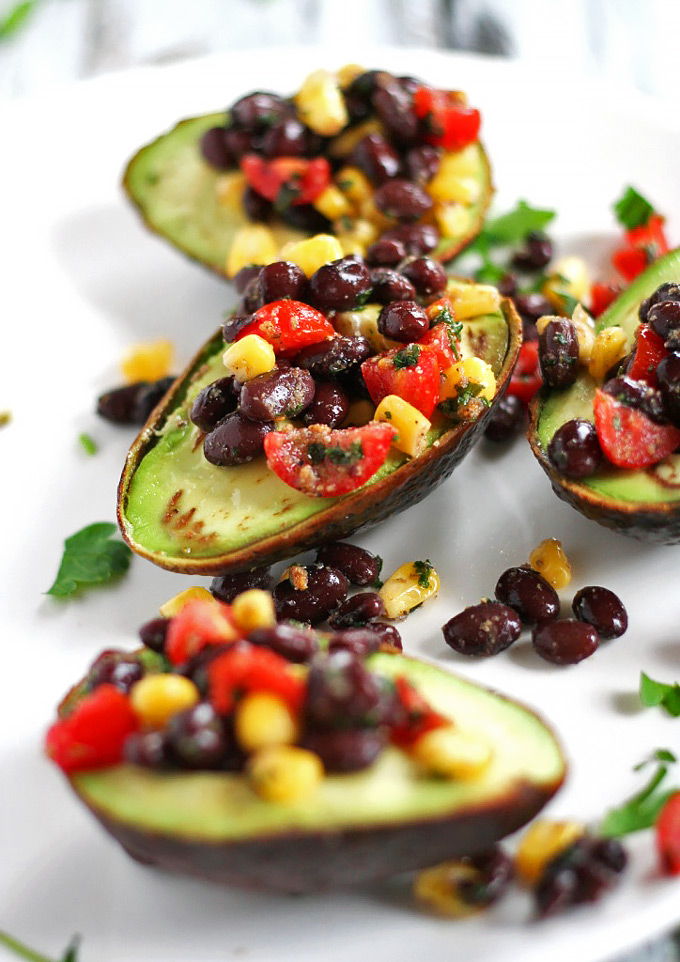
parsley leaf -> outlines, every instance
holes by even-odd
[[[401,369],[416,366],[420,357],[421,349],[417,344],[411,344],[396,353],[393,359],[393,364],[395,369]]]
[[[622,195],[613,205],[614,210],[618,223],[628,230],[646,225],[654,211],[653,206],[633,187],[629,185]]]
[[[430,586],[430,578],[433,566],[429,559],[424,560],[426,561],[417,560],[412,563],[415,571],[418,575],[418,586],[424,589],[428,589]]]
[[[490,259],[486,259],[482,266],[475,272],[475,280],[480,283],[489,284],[496,286],[507,274],[507,269],[493,263]]]
[[[131,550],[120,540],[111,540],[111,536],[118,530],[115,524],[108,522],[99,522],[87,526],[66,539],[62,558],[57,577],[47,593],[57,597],[67,597],[77,593],[79,589],[89,586],[108,582],[127,571],[131,558]]]
[[[78,956],[80,941],[80,936],[74,936],[59,960],[53,960],[29,947],[4,931],[0,931],[0,944],[19,957],[27,962],[78,962]]]
[[[660,706],[672,717],[680,717],[680,687],[679,683],[667,684],[654,680],[642,672],[640,679],[639,697],[644,707],[653,707]]]
[[[610,810],[605,816],[600,826],[601,833],[608,837],[618,837],[648,828],[653,826],[660,811],[669,797],[677,791],[677,788],[660,790],[660,785],[665,779],[668,772],[668,765],[677,761],[676,757],[666,749],[659,749],[652,756],[636,766],[634,770],[638,771],[651,762],[657,762],[657,769],[643,789],[624,802],[621,806]]]
[[[503,215],[487,221],[481,234],[489,245],[512,245],[523,241],[531,231],[541,230],[555,218],[556,214],[554,210],[533,208],[525,200],[520,200],[515,208]]]

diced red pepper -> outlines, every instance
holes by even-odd
[[[114,685],[106,683],[101,685],[85,696],[67,717],[61,719],[52,725],[46,736],[46,753],[66,774],[118,764],[122,760],[124,743],[129,735],[138,730],[139,722],[127,695]]]
[[[598,388],[595,394],[594,403],[595,425],[599,441],[606,458],[617,467],[632,469],[646,468],[658,463],[674,451],[680,444],[680,429],[670,425],[655,423],[639,410],[626,405]]]
[[[396,745],[405,749],[412,745],[423,735],[433,729],[450,725],[450,720],[435,711],[404,676],[398,676],[395,680],[395,686],[401,710],[399,722],[391,728],[390,735],[391,741]]]
[[[593,283],[591,287],[591,297],[590,312],[593,317],[599,317],[610,305],[616,299],[623,289],[621,285],[598,283]]]
[[[453,92],[425,87],[419,87],[414,94],[414,108],[417,116],[423,120],[425,128],[424,140],[428,143],[452,151],[460,150],[477,140],[481,122],[479,110],[466,106],[460,95]]]
[[[208,667],[209,690],[208,697],[218,713],[223,714],[230,713],[239,697],[246,693],[255,691],[272,693],[282,698],[295,713],[299,713],[304,702],[306,687],[305,679],[295,672],[288,661],[270,649],[240,642],[228,651],[214,659]]]
[[[650,217],[646,224],[626,231],[626,245],[615,252],[612,257],[612,261],[617,270],[628,280],[632,280],[645,270],[647,266],[655,261],[669,250],[663,227],[664,219],[661,215],[654,213]]]
[[[656,846],[660,858],[662,870],[668,875],[680,875],[680,792],[675,792],[666,801],[655,823]]]
[[[293,355],[306,346],[317,343],[336,336],[335,330],[324,314],[304,302],[286,299],[268,303],[255,312],[253,321],[237,333],[237,340],[251,334],[257,334],[270,343],[278,356]]]
[[[652,262],[647,251],[642,248],[623,247],[617,250],[612,256],[612,262],[614,266],[626,280],[631,281],[645,270],[650,263]]]
[[[229,607],[217,601],[212,602],[198,598],[189,602],[171,619],[166,636],[165,653],[173,665],[182,665],[208,645],[222,644],[235,641],[239,635]]]
[[[426,417],[430,417],[439,398],[440,374],[437,355],[433,349],[413,343],[372,357],[363,362],[361,369],[368,390],[374,403],[378,405],[383,398],[389,395],[397,395],[415,407]]]
[[[452,331],[450,325],[445,322],[439,322],[434,325],[418,343],[433,350],[436,355],[440,371],[445,371],[460,359],[459,340]]]
[[[280,157],[269,160],[264,159],[259,154],[246,154],[241,158],[240,165],[248,183],[256,192],[266,199],[282,206],[309,204],[315,200],[330,183],[331,175],[330,163],[323,157],[308,159],[293,157]]]
[[[523,342],[520,351],[507,392],[509,395],[518,397],[524,404],[528,404],[543,384],[538,364],[538,340]]]
[[[396,432],[388,423],[370,422],[364,426],[332,430],[323,424],[286,432],[271,432],[264,439],[264,449],[269,467],[285,484],[310,496],[337,497],[354,491],[368,481],[385,462]]]
[[[638,329],[634,356],[632,364],[626,373],[631,379],[643,381],[653,387],[659,386],[656,371],[659,364],[668,354],[662,338],[647,325],[643,324]]]

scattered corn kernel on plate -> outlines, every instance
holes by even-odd
[[[618,240],[609,206],[627,183],[636,184],[666,214],[669,237],[680,238],[680,188],[668,159],[677,153],[680,125],[654,104],[580,89],[571,77],[541,80],[507,63],[402,49],[333,52],[306,49],[244,53],[93,81],[2,108],[5,135],[2,210],[8,248],[0,300],[4,322],[0,409],[12,414],[1,429],[4,553],[0,587],[5,641],[2,732],[3,796],[0,928],[54,958],[77,931],[83,936],[81,962],[198,962],[239,957],[270,962],[329,960],[460,959],[489,962],[597,962],[615,958],[680,921],[679,883],[660,874],[650,831],[630,836],[631,867],[619,888],[603,901],[537,924],[531,920],[530,898],[519,890],[485,915],[461,921],[426,914],[413,900],[408,879],[340,894],[295,899],[230,890],[158,873],[130,861],[74,801],[57,773],[42,755],[43,736],[59,699],[101,648],[136,646],[136,628],[180,590],[209,581],[168,572],[136,558],[122,580],[61,602],[44,594],[54,579],[65,538],[95,521],[114,520],[116,485],[132,433],[96,419],[94,398],[121,379],[119,364],[133,342],[170,341],[179,371],[236,300],[230,288],[145,232],[117,187],[124,164],[139,146],[183,117],[214,111],[251,89],[293,90],[319,64],[337,67],[348,60],[419,76],[443,87],[465,89],[482,113],[482,137],[491,161],[499,212],[521,199],[559,212],[554,233],[562,254],[579,254],[599,274]],[[679,722],[639,702],[640,672],[670,684],[680,678],[676,548],[635,543],[588,521],[556,499],[526,443],[520,440],[507,449],[481,442],[447,482],[419,504],[352,540],[383,556],[386,575],[408,562],[429,559],[442,581],[439,593],[399,624],[405,650],[526,703],[550,722],[564,745],[570,768],[567,783],[547,809],[548,817],[594,823],[643,784],[633,767],[656,750],[676,747]],[[466,606],[492,595],[501,571],[522,563],[544,538],[559,538],[572,565],[572,583],[559,591],[565,613],[577,588],[596,583],[613,589],[628,607],[629,630],[577,666],[559,667],[538,659],[526,636],[492,659],[466,659],[446,648],[440,627]],[[576,177],[569,150],[522,153],[519,133],[531,117],[540,118],[542,143],[564,143],[564,130],[576,129],[589,150],[588,178]],[[44,142],[52,144],[49,170],[44,165]],[[90,117],[106,117],[94,136]],[[680,774],[670,771],[668,785],[680,786]]]

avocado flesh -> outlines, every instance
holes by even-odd
[[[593,403],[596,384],[585,370],[568,389],[548,391],[541,395],[533,410],[529,435],[534,452],[550,477],[556,492],[593,519],[642,539],[675,543],[680,537],[680,459],[674,455],[661,464],[645,470],[626,470],[611,466],[603,466],[592,476],[577,482],[561,477],[551,466],[547,457],[548,446],[556,430],[568,420],[579,417],[594,422]],[[680,249],[670,252],[653,264],[633,282],[602,316],[598,329],[615,325],[621,326],[627,334],[627,351],[633,347],[635,331],[639,325],[638,310],[640,303],[665,282],[680,280]]]
[[[221,359],[224,345],[219,333],[212,338],[174,386],[168,399],[153,415],[130,452],[119,490],[119,519],[124,536],[133,549],[163,567],[188,572],[213,573],[289,556],[301,549],[306,537],[310,545],[326,538],[342,536],[372,519],[357,515],[355,506],[374,499],[383,513],[376,520],[398,509],[386,502],[386,491],[403,478],[404,484],[440,454],[455,463],[442,468],[445,477],[469,447],[483,420],[455,428],[443,419],[434,423],[429,435],[430,448],[414,460],[394,451],[370,481],[356,492],[339,499],[311,498],[287,486],[269,469],[263,456],[248,464],[232,468],[214,466],[204,458],[201,433],[189,420],[190,407],[199,390],[225,373]],[[492,366],[499,382],[511,372],[517,329],[516,317],[512,317],[512,338],[507,314],[501,311],[466,322],[461,343],[462,353],[480,355]],[[414,486],[402,508],[421,497]],[[452,453],[458,441],[463,441],[460,452]],[[342,529],[333,529],[334,518]],[[255,556],[249,549],[258,546]]]
[[[565,762],[553,733],[529,709],[431,665],[398,655],[376,654],[369,659],[370,668],[390,678],[404,674],[437,710],[494,748],[490,767],[473,781],[428,778],[399,750],[389,746],[373,767],[354,774],[325,776],[312,798],[284,804],[268,802],[255,795],[241,774],[216,772],[157,772],[127,765],[77,774],[70,779],[74,790],[111,833],[139,858],[217,881],[299,891],[363,881],[481,850],[528,821],[560,787],[565,775]],[[414,848],[409,843],[409,834],[419,841]]]
[[[236,231],[250,222],[241,208],[218,204],[217,187],[222,172],[216,170],[203,160],[200,151],[200,138],[207,129],[224,123],[225,113],[215,113],[182,121],[170,131],[144,147],[130,160],[124,176],[123,186],[147,226],[190,257],[219,274],[226,276],[225,268],[228,253]],[[473,179],[479,184],[479,200],[465,208],[465,216],[456,235],[442,238],[435,253],[442,260],[450,259],[471,241],[479,231],[492,194],[490,169],[483,148],[478,144],[478,166]],[[307,235],[277,220],[271,224],[279,248],[289,241],[301,240]]]

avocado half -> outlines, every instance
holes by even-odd
[[[226,115],[222,112],[183,120],[172,129],[141,149],[129,162],[123,177],[123,187],[148,228],[167,240],[176,248],[221,276],[226,276],[225,267],[228,253],[236,231],[250,222],[241,210],[217,203],[217,186],[221,173],[204,161],[200,152],[200,140],[203,133],[210,128],[223,123]],[[434,256],[443,261],[449,261],[474,239],[480,230],[493,193],[489,162],[482,146],[477,144],[478,165],[474,177],[480,187],[479,201],[463,209],[466,215],[456,235],[442,238]],[[270,224],[279,246],[309,236],[278,221]]]
[[[189,419],[192,401],[202,388],[224,374],[222,358],[224,343],[219,331],[206,344],[152,414],[128,453],[118,491],[118,519],[124,539],[136,553],[173,572],[208,575],[243,569],[284,559],[326,541],[346,537],[363,525],[376,523],[422,499],[449,475],[473,445],[509,381],[521,344],[521,322],[510,301],[505,300],[497,313],[481,316],[465,323],[460,351],[484,358],[493,368],[497,381],[496,397],[479,420],[457,424],[442,418],[434,421],[428,437],[429,448],[412,460],[393,450],[380,470],[361,488],[341,498],[312,498],[287,486],[268,468],[264,457],[234,468],[216,467],[204,458],[202,446],[203,435]]]
[[[482,851],[529,821],[561,787],[567,768],[558,742],[546,724],[529,709],[429,664],[399,655],[376,654],[368,660],[370,668],[388,677],[405,675],[437,710],[493,746],[493,758],[488,769],[474,781],[457,781],[425,777],[402,751],[389,747],[372,767],[359,773],[326,776],[312,798],[292,803],[273,803],[257,797],[241,774],[222,772],[159,772],[126,765],[80,773],[69,778],[72,788],[105,828],[137,860],[175,872],[229,885],[286,892],[315,892],[362,883]]]
[[[548,446],[556,430],[567,420],[578,418],[594,421],[593,402],[596,386],[595,382],[585,370],[573,385],[563,390],[544,390],[532,401],[528,437],[534,454],[549,478],[556,494],[587,517],[603,525],[640,540],[671,544],[680,543],[680,455],[675,454],[659,464],[644,470],[627,470],[611,466],[601,468],[591,477],[577,481],[563,477],[551,464],[547,455]],[[599,329],[614,325],[622,326],[627,335],[627,352],[632,349],[636,330],[639,324],[638,309],[641,302],[666,281],[680,281],[680,249],[675,249],[659,259],[633,281],[600,318]]]

